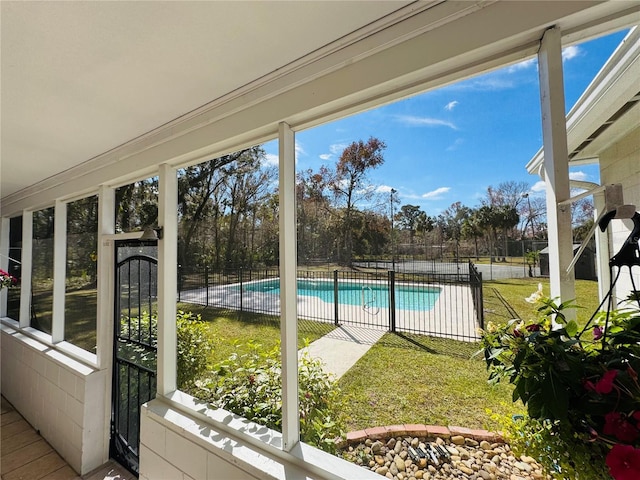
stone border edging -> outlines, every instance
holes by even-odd
[[[373,440],[379,440],[391,437],[405,436],[431,438],[435,438],[439,437],[446,440],[456,436],[461,436],[467,438],[471,438],[479,442],[484,441],[491,443],[505,443],[504,439],[500,433],[490,432],[486,430],[476,429],[454,426],[440,426],[417,424],[401,424],[395,425],[367,428],[363,430],[354,431],[347,433],[346,438],[342,443],[345,446],[364,442],[368,439]]]

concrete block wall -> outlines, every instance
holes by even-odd
[[[640,126],[600,155],[601,184],[621,183],[623,187],[623,196],[625,204],[634,204],[640,212]],[[613,220],[610,225],[611,255],[617,253],[631,231],[632,225],[631,220]],[[633,287],[627,271],[623,271],[616,287],[616,297],[620,300],[626,297]],[[640,268],[634,267],[634,280],[636,286],[640,285]]]
[[[92,368],[24,334],[5,324],[0,324],[1,393],[78,473],[84,474],[98,467],[108,460],[108,431],[105,424],[108,406],[104,404],[108,378],[107,372]]]
[[[178,391],[173,400],[182,405],[179,409],[163,399],[157,398],[143,406],[141,416],[140,480],[219,480],[270,480],[339,478],[353,480],[374,480],[383,478],[373,472],[304,444],[298,444],[294,452],[277,454],[281,440],[278,433],[221,410],[211,410],[201,404],[196,405]],[[237,433],[233,435],[219,431],[208,419],[213,417]],[[246,441],[248,436],[254,438],[253,442]]]

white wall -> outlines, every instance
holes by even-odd
[[[378,480],[384,478],[366,469],[301,443],[290,453],[280,450],[281,434],[219,409],[211,409],[186,394],[177,392],[169,398],[157,398],[143,406],[141,414],[140,480],[253,480],[318,479]]]
[[[100,466],[108,460],[108,432],[105,425],[108,405],[105,405],[105,391],[109,379],[105,370],[97,370],[72,359],[61,352],[21,333],[3,322],[0,326],[1,393],[78,473],[84,474]]]
[[[624,203],[636,205],[636,210],[640,210],[640,126],[600,155],[601,184],[621,183],[623,187]],[[611,246],[610,250],[612,256],[617,253],[630,232],[633,223],[629,220],[613,220],[609,226]],[[632,288],[628,270],[624,269],[616,286],[616,296],[619,301],[626,297]],[[633,267],[635,286],[640,289],[640,267]]]

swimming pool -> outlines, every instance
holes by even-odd
[[[389,308],[389,289],[386,283],[338,281],[338,303],[343,305],[360,306],[367,308]],[[441,289],[437,287],[414,284],[395,284],[395,303],[397,309],[416,311],[427,311],[432,309],[440,295]],[[297,292],[298,296],[316,297],[328,303],[334,303],[334,282],[330,280],[315,280],[297,279]],[[247,291],[276,295],[280,295],[280,284],[278,279],[270,280],[245,284],[242,288]]]

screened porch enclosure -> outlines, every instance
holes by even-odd
[[[546,170],[549,190],[568,193],[566,134],[562,71],[562,47],[640,22],[636,2],[544,2],[517,2],[371,2],[267,2],[110,3],[2,2],[3,130],[2,195],[0,233],[0,268],[20,277],[19,288],[0,291],[1,393],[80,476],[105,464],[116,450],[126,463],[135,452],[140,479],[289,478],[340,479],[374,479],[380,476],[299,441],[298,395],[296,215],[296,132],[529,58],[538,56]],[[179,290],[178,213],[179,170],[275,139],[278,143],[278,259],[280,335],[282,347],[282,432],[277,432],[199,401],[177,388],[176,313]],[[565,298],[571,291],[571,279],[560,274],[570,259],[560,196],[551,200],[551,263],[552,293]],[[141,276],[158,275],[143,287],[134,287],[129,273],[125,296],[118,287],[118,242],[138,242],[148,226],[156,228],[157,253],[134,253]],[[124,206],[137,181],[150,183],[144,214],[122,223]],[[112,446],[114,422],[128,441],[126,448]],[[148,310],[157,310],[157,331],[143,320]],[[376,308],[361,287],[360,310]],[[113,417],[114,400],[126,414]],[[135,391],[136,403],[123,406]]]

